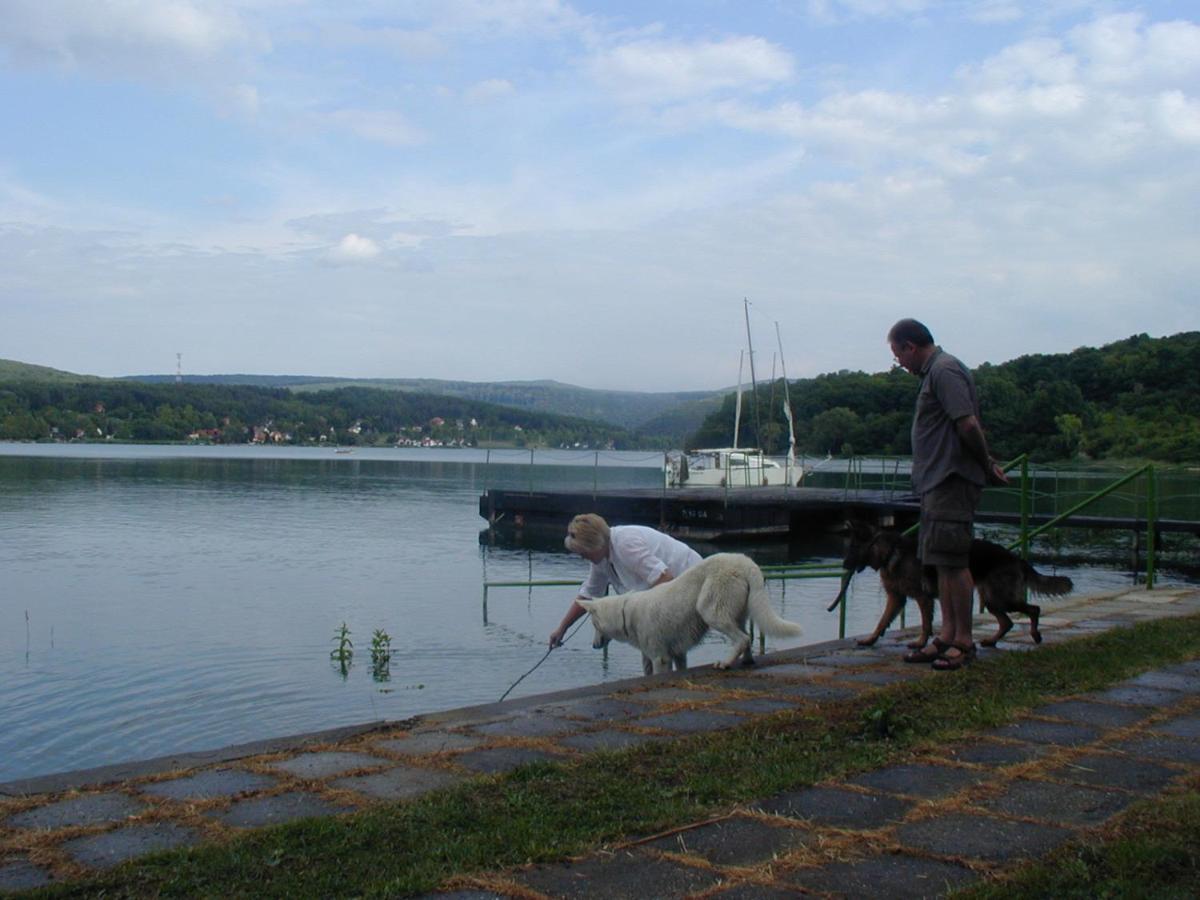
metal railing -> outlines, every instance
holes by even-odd
[[[1131,517],[1142,522],[1147,533],[1145,583],[1147,589],[1153,589],[1156,581],[1159,505],[1157,472],[1154,464],[1145,464],[1086,496],[1037,527],[1030,526],[1038,493],[1030,471],[1028,454],[1021,454],[1001,467],[1007,473],[1019,468],[1020,478],[1018,488],[1019,536],[1007,545],[1009,549],[1018,550],[1023,559],[1028,559],[1031,541],[1055,528],[1061,527],[1073,517],[1126,486],[1145,479],[1144,515]],[[825,563],[798,563],[760,566],[766,580],[783,582],[800,579],[841,578],[846,574],[840,565]],[[578,579],[531,580],[485,581],[483,585],[483,616],[486,621],[489,589],[520,587],[526,588],[571,586],[581,584]],[[907,473],[901,473],[901,459],[895,458],[884,462],[872,475],[877,475],[888,492],[900,492]],[[862,490],[866,474],[861,461],[852,459],[846,473],[845,491]],[[843,598],[839,613],[839,638],[846,637],[847,601]],[[909,535],[918,529],[919,522],[903,532]],[[901,628],[905,624],[901,611]]]

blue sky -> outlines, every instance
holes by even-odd
[[[841,0],[568,3],[557,0],[224,0],[0,0],[0,357],[100,375],[173,371],[180,352],[185,371],[495,380],[551,378],[591,387],[657,390],[714,388],[733,384],[744,337],[742,298],[750,298],[758,375],[771,372],[778,321],[790,377],[889,365],[884,333],[896,318],[915,315],[968,364],[1197,328],[1200,223],[1200,13],[1193,2]]]

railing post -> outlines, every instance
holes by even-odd
[[[533,468],[534,466],[534,449],[530,448],[529,477],[528,481],[529,485],[529,492],[531,496],[533,492],[534,482]]]
[[[598,460],[599,452],[595,451],[594,463],[593,486],[593,503],[595,505],[598,485]]]
[[[1147,562],[1146,585],[1147,589],[1153,589],[1155,584],[1156,545],[1157,497],[1156,473],[1153,466],[1147,466]]]
[[[1029,557],[1029,524],[1031,493],[1029,479],[1028,456],[1023,456],[1021,463],[1020,525],[1021,545],[1021,557],[1027,561]]]
[[[847,608],[849,600],[848,592],[843,598],[839,608],[839,639],[844,639],[846,635]]]

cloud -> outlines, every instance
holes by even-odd
[[[467,88],[463,95],[470,102],[482,103],[487,102],[512,94],[515,89],[513,84],[506,79],[490,78],[476,83]]]
[[[369,238],[350,233],[344,236],[335,247],[330,250],[329,257],[333,262],[346,263],[362,262],[372,259],[380,254],[381,250],[378,244]]]
[[[253,42],[245,21],[228,8],[184,0],[93,0],[84,3],[71,0],[8,0],[4,5],[4,26],[0,30],[0,50],[13,64],[29,66],[47,65],[70,70],[90,70],[104,75],[173,77],[181,68],[207,63],[237,51]]]
[[[794,76],[794,67],[791,55],[760,37],[731,37],[723,40],[686,43],[681,41],[643,40],[623,44],[604,51],[591,60],[589,67],[592,77],[604,88],[620,99],[629,102],[661,103],[684,100],[718,92],[754,91],[785,82]]]
[[[400,112],[391,110],[361,109],[346,108],[329,113],[324,116],[326,122],[338,129],[347,131],[362,139],[396,147],[407,147],[423,143],[428,138],[424,131],[415,126]]]

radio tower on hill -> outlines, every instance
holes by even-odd
[[[176,354],[177,360],[177,369],[175,379],[176,384],[182,384],[182,366],[181,364],[182,354],[177,352]]]

